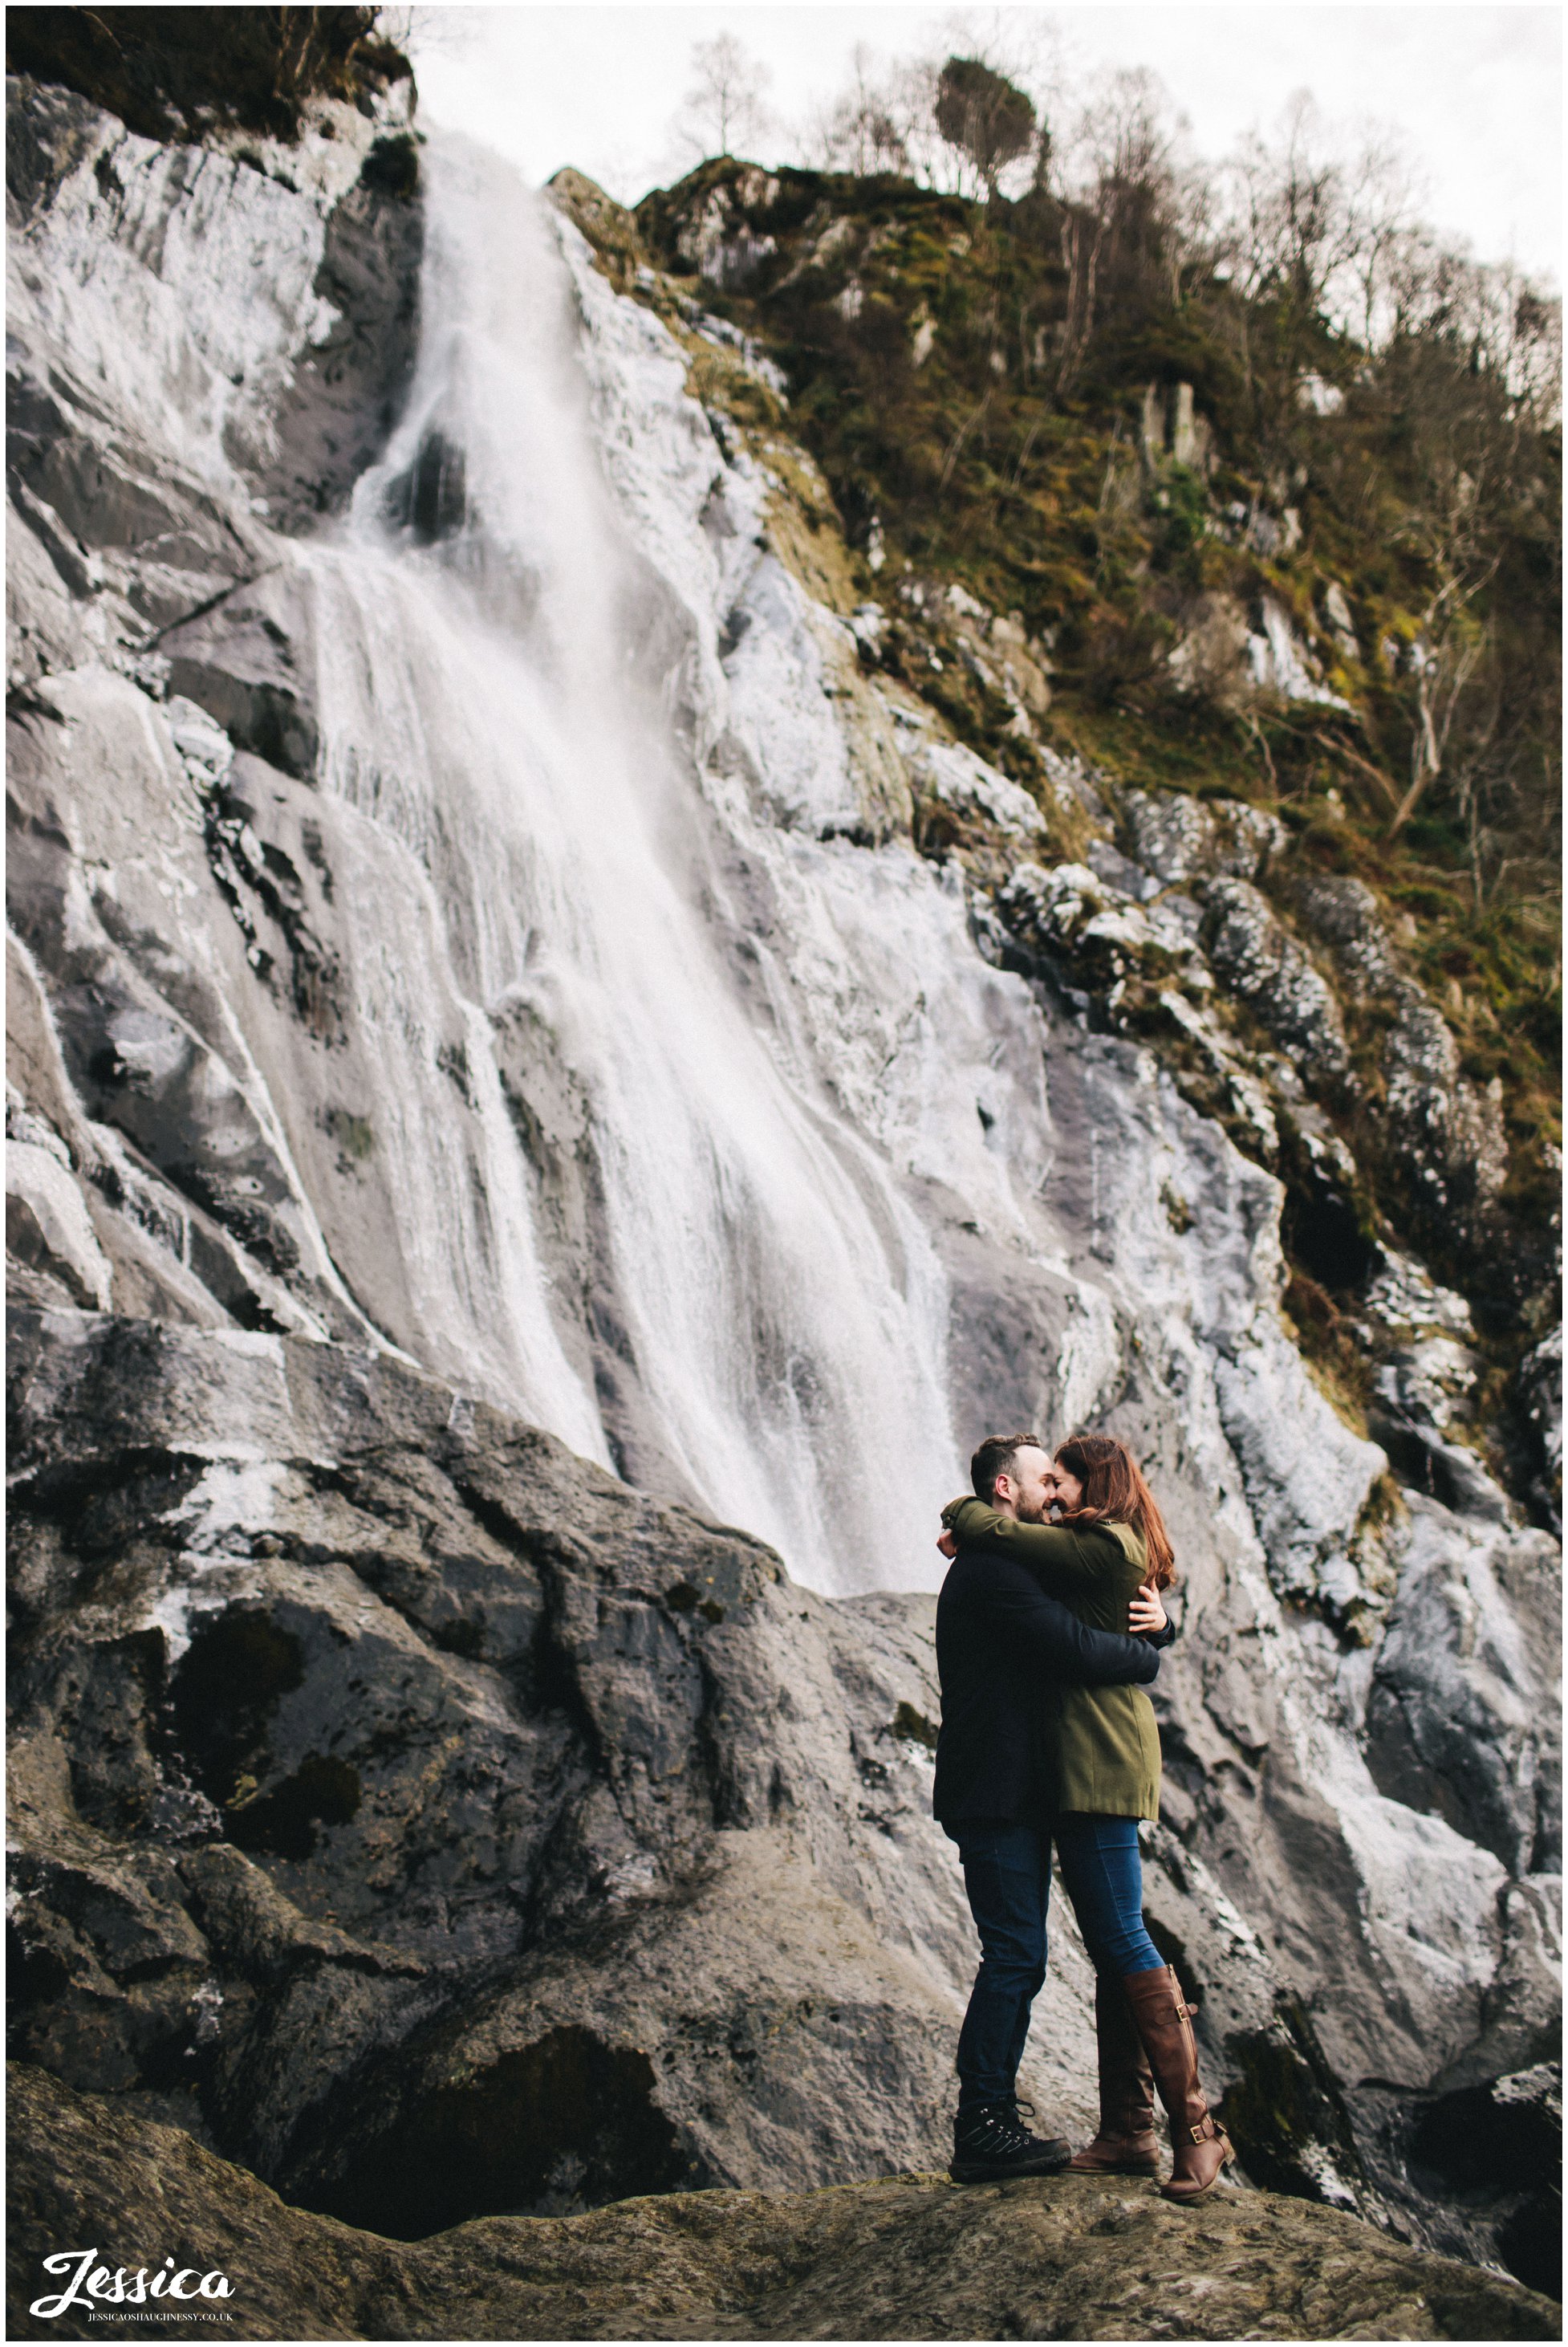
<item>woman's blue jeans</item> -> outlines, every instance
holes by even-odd
[[[1030,2025],[1030,2007],[1045,1978],[1051,1835],[1027,1825],[967,1820],[957,1831],[967,1893],[983,1952],[957,2049],[960,2110],[1011,2097]],[[1162,1960],[1143,1923],[1142,1873],[1135,1819],[1073,1813],[1056,1819],[1054,1836],[1064,1881],[1089,1953],[1099,1972],[1113,1976],[1162,1967]]]
[[[1086,1949],[1098,1973],[1114,1978],[1163,1967],[1163,1961],[1146,1931],[1143,1915],[1143,1883],[1136,1818],[1064,1812],[1056,1818],[1054,1829],[1058,1860]]]

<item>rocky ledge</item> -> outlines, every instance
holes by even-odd
[[[184,2131],[138,2119],[108,2099],[77,2095],[38,2071],[13,2065],[10,2242],[11,2338],[98,2336],[82,2305],[46,2321],[26,2310],[55,2280],[41,2274],[44,2254],[95,2245],[108,2263],[158,2267],[169,2254],[200,2268],[220,2252],[233,2294],[220,2303],[224,2319],[138,2325],[138,2335],[190,2338],[708,2339],[1553,2339],[1561,2334],[1555,2302],[1492,2274],[1395,2245],[1356,2218],[1267,2192],[1227,2188],[1198,2210],[1176,2210],[1133,2179],[1044,2179],[965,2189],[927,2174],[789,2194],[717,2190],[623,2201],[573,2219],[490,2218],[405,2244],[290,2208],[250,2174],[207,2153]]]

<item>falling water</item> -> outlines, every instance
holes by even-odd
[[[615,1445],[561,1330],[580,1304],[553,1290],[534,1231],[529,1162],[507,1110],[493,1024],[520,1012],[582,1102],[602,1201],[614,1298],[671,1487],[774,1542],[800,1577],[832,1590],[927,1581],[933,1514],[957,1473],[945,1393],[946,1286],[920,1225],[879,1158],[832,1110],[816,1074],[784,1034],[759,1030],[741,1006],[699,907],[698,792],[632,654],[638,575],[593,444],[560,251],[532,198],[500,163],[454,143],[432,152],[422,354],[405,417],[382,466],[361,484],[348,541],[305,552],[318,653],[323,783],[419,866],[424,933],[386,941],[365,905],[357,1010],[384,1067],[402,1248],[427,1352],[607,1463]],[[470,1117],[452,1115],[451,1061],[430,1007],[454,986],[466,1006],[461,1078]]]

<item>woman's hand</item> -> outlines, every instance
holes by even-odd
[[[1167,1618],[1157,1590],[1153,1583],[1142,1584],[1129,1608],[1129,1635],[1160,1634],[1166,1625]]]
[[[937,1545],[940,1553],[949,1560],[956,1558],[958,1552],[957,1543],[951,1532],[945,1529],[938,1538]]]

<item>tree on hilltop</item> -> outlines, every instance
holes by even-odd
[[[772,77],[768,68],[750,57],[735,36],[726,32],[692,46],[693,83],[686,94],[680,127],[682,135],[703,157],[732,155],[736,143],[753,144],[768,125],[765,91]]]
[[[943,139],[967,155],[979,172],[989,196],[996,197],[998,173],[1009,163],[1028,153],[1036,136],[1037,118],[1034,105],[1024,90],[977,58],[950,56],[938,77],[935,108],[936,126]]]

